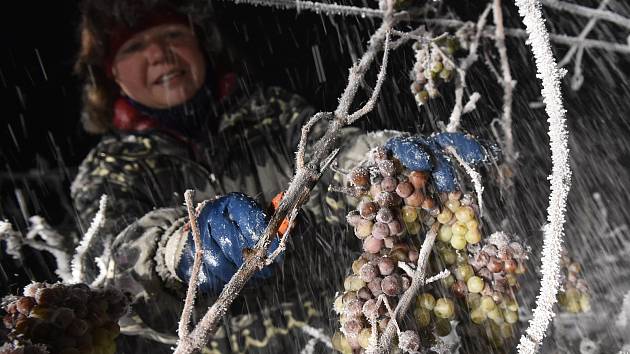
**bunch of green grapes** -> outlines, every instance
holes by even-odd
[[[340,316],[341,329],[333,338],[334,348],[344,353],[362,352],[369,346],[373,324],[379,336],[390,322],[390,314],[382,300],[386,301],[394,309],[401,295],[411,284],[411,277],[399,266],[403,263],[410,268],[416,268],[421,237],[432,227],[437,227],[438,234],[434,249],[435,257],[430,257],[430,269],[438,271],[447,268],[451,275],[424,288],[411,309],[414,321],[406,321],[404,325],[413,329],[402,332],[405,344],[412,343],[409,351],[417,350],[424,341],[451,333],[453,320],[484,330],[487,338],[498,344],[513,337],[518,319],[518,305],[514,294],[518,287],[517,276],[525,272],[524,262],[527,257],[526,246],[502,233],[496,233],[484,239],[476,205],[473,196],[459,192],[437,194],[427,173],[407,170],[383,148],[377,148],[370,152],[367,160],[349,173],[350,185],[347,190],[360,199],[357,209],[349,212],[346,219],[363,245],[363,253],[352,265],[352,273],[345,278],[343,292],[336,297],[334,309]]]
[[[84,284],[67,285],[59,284],[32,283],[24,288],[23,296],[8,296],[2,300],[3,319],[6,335],[5,344],[2,348],[2,353],[12,354],[25,353],[34,350],[46,350],[51,353],[72,354],[82,354],[86,353],[101,354],[116,353],[115,339],[120,331],[118,320],[128,311],[128,299],[119,291],[114,289],[94,290]]]
[[[455,36],[446,35],[435,41],[437,48],[417,42],[412,46],[415,52],[415,63],[409,75],[412,82],[410,88],[419,107],[420,106],[427,103],[429,99],[437,97],[439,94],[438,88],[442,83],[451,81],[455,72],[454,61],[455,59],[453,55],[459,48],[459,43]]]
[[[465,195],[459,192],[448,193],[442,210],[437,217],[440,227],[435,248],[443,265],[449,269],[451,274],[442,280],[443,286],[450,289],[452,294],[463,302],[467,311],[462,311],[470,322],[483,327],[488,338],[499,344],[513,337],[515,330],[514,326],[518,321],[518,304],[514,295],[518,285],[517,276],[525,272],[524,262],[527,257],[526,246],[502,233],[497,233],[483,239],[476,206],[471,195]]]
[[[590,301],[590,294],[588,284],[581,274],[581,265],[569,257],[567,252],[564,250],[560,261],[562,276],[561,282],[563,290],[558,293],[558,302],[561,308],[567,312],[574,313],[588,312],[591,308]]]

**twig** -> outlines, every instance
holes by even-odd
[[[501,138],[495,134],[496,140],[500,143],[507,166],[512,166],[517,158],[514,146],[512,130],[512,113],[513,91],[516,83],[512,78],[505,42],[505,32],[503,20],[503,14],[501,6],[502,0],[494,0],[493,9],[494,22],[496,26],[495,31],[495,46],[499,54],[501,67],[502,78],[499,82],[503,88],[504,92],[503,97],[503,109],[500,124],[502,132]]]
[[[627,44],[617,43],[592,39],[586,39],[582,40],[578,37],[551,33],[549,35],[551,42],[558,44],[571,46],[577,44],[581,45],[586,49],[600,49],[608,51],[615,52],[622,54],[630,54],[630,46]],[[453,19],[425,19],[424,22],[428,24],[433,24],[446,27],[447,28],[459,28],[466,23],[462,21]],[[528,34],[525,30],[517,28],[505,28],[505,35],[517,38],[527,38]],[[481,35],[485,38],[489,38],[494,39],[496,27],[495,26],[487,25]]]
[[[311,117],[307,123],[302,127],[300,140],[298,144],[298,148],[296,154],[296,165],[298,169],[304,167],[305,155],[307,140],[310,131],[314,125],[326,116],[330,116],[332,114],[329,112],[319,112]]]
[[[550,178],[551,184],[551,191],[547,219],[548,223],[544,228],[544,234],[541,271],[543,275],[539,294],[529,327],[521,338],[518,348],[520,354],[535,353],[543,339],[549,323],[554,316],[553,307],[557,300],[557,294],[559,286],[560,261],[567,197],[570,186],[571,171],[569,166],[568,135],[566,128],[565,115],[560,88],[560,73],[552,52],[547,31],[543,20],[540,1],[534,0],[517,0],[516,4],[526,26],[538,70],[538,75],[541,79],[543,84],[542,93],[548,115],[551,156],[553,165]]]
[[[107,202],[107,195],[102,195],[99,204],[99,208],[90,226],[81,241],[71,262],[72,279],[71,283],[78,283],[86,281],[83,276],[85,257],[89,256],[88,252],[87,252],[95,236],[101,229],[105,222],[105,218]]]
[[[427,233],[424,241],[421,247],[419,254],[416,271],[413,276],[411,285],[402,295],[393,316],[381,337],[373,353],[383,354],[389,352],[397,328],[396,319],[401,318],[407,311],[409,307],[414,301],[415,297],[419,291],[425,284],[426,272],[429,256],[437,235],[437,223],[435,223]]]
[[[185,201],[189,218],[189,222],[194,241],[195,251],[193,267],[189,281],[184,306],[179,323],[178,334],[180,341],[188,335],[188,326],[191,320],[191,316],[194,305],[195,298],[198,285],[198,279],[202,261],[203,253],[200,232],[197,221],[197,216],[193,206],[193,190],[187,190],[184,194]]]
[[[542,4],[548,7],[563,11],[569,12],[569,13],[585,17],[603,20],[611,22],[623,27],[630,29],[630,19],[627,18],[612,12],[600,9],[595,9],[579,5],[557,0],[541,0]]]
[[[455,104],[449,119],[449,123],[446,128],[446,131],[450,132],[454,132],[459,128],[462,112],[463,114],[463,101],[464,91],[466,87],[466,71],[477,59],[477,51],[481,36],[486,23],[487,18],[491,8],[489,5],[481,15],[477,23],[475,35],[470,47],[468,56],[463,60],[459,66],[456,66],[456,70],[458,74],[455,84],[456,85],[455,96]]]
[[[563,67],[567,65],[570,61],[573,56],[578,50],[578,49],[583,50],[583,46],[579,44],[576,44],[571,46],[569,50],[560,61],[558,64],[559,67]],[[598,18],[592,17],[588,22],[584,28],[579,34],[578,38],[585,39],[594,27],[598,20]],[[598,10],[603,10],[608,4],[611,0],[603,0],[598,7]]]
[[[353,113],[347,117],[348,124],[351,124],[362,117],[373,109],[380,93],[381,88],[385,78],[388,60],[389,48],[389,41],[390,33],[388,30],[385,35],[385,40],[383,52],[383,58],[382,62],[377,79],[377,81],[370,98],[366,104],[361,108]]]
[[[385,12],[381,10],[377,9],[359,7],[315,2],[310,1],[292,0],[231,0],[237,4],[259,5],[279,8],[284,9],[296,9],[298,13],[302,10],[306,10],[329,15],[358,16],[364,17],[381,18],[385,17]]]
[[[476,109],[476,105],[479,100],[482,96],[477,92],[473,92],[470,96],[468,101],[464,106],[462,112],[462,114],[466,114],[471,112],[475,110]]]
[[[483,196],[482,196],[484,188],[482,182],[481,175],[477,172],[458,155],[456,151],[453,147],[447,147],[447,152],[456,158],[456,159],[462,166],[472,181],[477,195],[478,204],[480,216],[483,216]]]
[[[95,262],[99,270],[97,277],[94,279],[90,285],[90,287],[95,288],[100,287],[105,284],[108,274],[110,270],[111,252],[111,247],[112,235],[107,235],[103,241],[104,249],[101,256],[95,258]]]
[[[298,209],[293,209],[290,216],[287,229],[282,237],[280,242],[277,248],[268,258],[265,265],[270,265],[282,252],[286,250],[286,243],[289,238],[292,231],[295,226],[297,218],[298,213]]]
[[[451,274],[449,270],[448,269],[444,269],[444,270],[437,274],[431,277],[426,280],[425,284],[428,284],[438,281],[447,277]]]

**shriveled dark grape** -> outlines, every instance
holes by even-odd
[[[350,178],[352,182],[355,186],[367,186],[370,182],[370,174],[368,169],[363,167],[359,167],[354,169],[350,172]]]
[[[362,217],[369,220],[374,219],[379,208],[377,204],[373,202],[369,201],[364,201],[359,204],[359,209],[358,209],[361,216]]]
[[[362,312],[365,317],[369,320],[374,320],[378,318],[380,313],[379,312],[379,307],[381,306],[377,306],[377,300],[375,299],[371,299],[366,301],[363,305]]]
[[[374,265],[366,263],[360,268],[359,275],[363,281],[367,283],[371,282],[373,279],[379,275],[379,271],[378,270]]]
[[[395,260],[391,258],[387,257],[383,257],[379,260],[378,264],[378,268],[381,275],[389,275],[393,272],[397,265]]]
[[[400,333],[399,338],[399,348],[406,352],[415,352],[419,349],[420,345],[420,336],[414,331],[408,330]]]
[[[345,313],[347,317],[358,317],[361,315],[364,302],[362,300],[356,299],[348,303],[345,307]]]
[[[375,199],[375,200],[378,204],[381,207],[392,207],[396,206],[400,203],[400,199],[395,193],[382,191],[382,192],[377,195]]]
[[[32,297],[22,297],[16,301],[16,307],[17,311],[24,315],[28,316],[32,309],[35,305],[36,303],[34,298]]]
[[[394,218],[394,214],[390,208],[385,208],[385,207],[379,209],[376,215],[376,221],[379,222],[384,223],[386,224],[391,222]]]
[[[381,182],[381,187],[382,191],[389,192],[393,192],[395,191],[398,184],[398,182],[395,177],[389,176],[385,176]]]
[[[399,183],[396,188],[396,192],[398,196],[402,198],[406,198],[410,196],[414,191],[414,187],[409,181],[405,181]]]
[[[395,274],[384,277],[381,283],[381,287],[384,293],[389,296],[395,296],[400,294],[402,290],[402,286],[400,277]]]
[[[372,237],[376,238],[377,239],[382,240],[389,236],[389,232],[390,232],[389,228],[387,224],[382,222],[375,222],[372,228]]]
[[[372,293],[375,297],[383,293],[381,286],[382,278],[380,277],[375,277],[372,281],[367,284],[368,287]]]
[[[346,220],[350,226],[356,227],[359,221],[362,219],[359,212],[356,210],[351,210],[346,216]]]

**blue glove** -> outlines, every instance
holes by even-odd
[[[218,293],[237,270],[244,263],[243,248],[253,248],[264,231],[267,225],[267,218],[264,212],[252,198],[240,193],[231,193],[206,204],[199,214],[197,219],[200,231],[202,247],[204,252],[203,261],[199,278],[199,287],[201,291]],[[187,241],[176,270],[177,275],[186,282],[190,280],[194,259],[195,247],[192,232],[189,232]],[[272,270],[267,267],[255,273],[254,279],[263,279],[271,276]],[[279,243],[278,237],[274,239],[269,250],[269,255],[278,247]],[[281,261],[281,257],[277,257],[276,261]]]
[[[395,137],[388,140],[385,146],[408,170],[427,172],[431,173],[434,185],[439,192],[451,192],[459,189],[455,171],[450,159],[446,157],[446,148],[452,147],[465,162],[473,166],[488,160],[488,152],[477,140],[470,136],[462,133],[439,133],[427,138],[421,136],[403,137]]]

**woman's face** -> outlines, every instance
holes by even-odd
[[[115,80],[123,92],[132,99],[144,105],[154,108],[162,109],[181,104],[193,97],[203,84],[206,73],[205,59],[200,49],[196,36],[189,27],[181,24],[165,24],[147,29],[134,35],[121,46],[114,59],[112,71]]]

